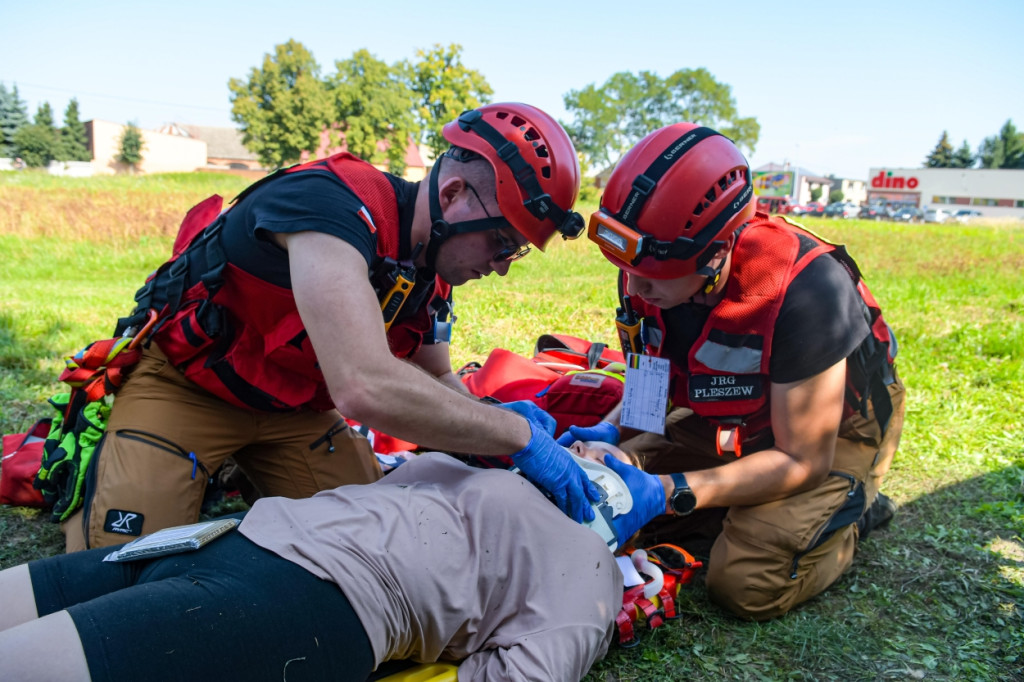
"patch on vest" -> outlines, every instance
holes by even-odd
[[[759,399],[762,395],[763,389],[762,379],[760,375],[729,375],[725,376],[703,375],[698,375],[689,377],[689,398],[691,402],[706,402]]]
[[[568,383],[572,386],[581,386],[593,388],[599,388],[604,380],[604,376],[599,374],[581,372],[572,375]]]
[[[112,509],[106,513],[104,525],[104,530],[107,532],[133,536],[141,536],[144,518],[144,514],[129,511]]]

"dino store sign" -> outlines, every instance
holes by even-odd
[[[883,170],[871,179],[870,183],[871,189],[916,190],[919,184],[918,178],[912,176],[908,177],[898,176],[893,175],[891,171],[887,172]]]

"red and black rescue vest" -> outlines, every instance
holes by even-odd
[[[848,359],[845,420],[858,410],[866,414],[867,395],[872,399],[875,412],[884,433],[892,409],[885,383],[891,373],[895,344],[876,301],[862,280],[857,266],[842,246],[830,244],[798,226],[759,213],[738,235],[724,297],[713,309],[688,354],[686,367],[671,363],[671,399],[675,407],[687,407],[723,429],[736,428],[744,454],[772,445],[770,417],[770,382],[769,373],[774,327],[789,285],[813,259],[827,253],[844,265],[867,309],[871,331],[868,342]],[[668,338],[661,310],[635,299],[635,311],[644,318],[644,337],[646,353],[666,358],[674,339]],[[801,247],[801,238],[813,240],[813,248]]]
[[[133,316],[119,321],[119,332],[152,308],[158,311],[160,321],[151,338],[168,357],[171,363],[193,383],[231,404],[256,411],[275,412],[305,408],[324,411],[334,407],[315,354],[295,304],[292,289],[274,285],[228,262],[222,247],[220,233],[224,223],[221,198],[215,195],[193,208],[182,223],[171,259],[157,270],[135,296],[138,305]],[[329,158],[288,168],[253,184],[235,200],[242,201],[255,186],[272,181],[279,174],[327,167],[365,204],[360,216],[377,237],[377,258],[370,274],[379,263],[397,261],[400,241],[398,208],[394,188],[382,172],[346,152]],[[390,326],[387,336],[393,355],[409,358],[420,346],[433,323],[430,307],[433,301],[449,299],[450,286],[437,277],[433,291],[413,310],[403,310],[403,317]]]

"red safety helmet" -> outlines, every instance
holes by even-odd
[[[572,210],[578,195],[581,175],[577,154],[567,133],[555,119],[539,109],[522,103],[500,103],[485,105],[462,114],[443,128],[444,138],[453,145],[473,151],[487,160],[495,170],[497,200],[503,217],[530,242],[541,249],[554,232],[558,232],[566,239],[579,238],[585,226],[583,218]]]
[[[600,209],[591,216],[588,237],[599,245],[607,259],[626,272],[653,279],[669,279],[690,275],[702,269],[734,232],[753,217],[755,210],[749,167],[741,152],[730,140],[714,130],[691,123],[678,123],[660,129],[646,136],[623,157],[610,177],[602,197]]]

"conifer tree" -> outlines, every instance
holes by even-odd
[[[15,155],[14,142],[15,133],[22,127],[28,124],[28,118],[26,104],[20,98],[16,84],[10,91],[0,82],[0,156],[11,157]]]
[[[952,159],[954,168],[969,168],[973,167],[976,160],[975,156],[971,150],[967,141],[965,140],[960,147],[954,153]]]
[[[87,146],[87,137],[84,123],[80,120],[78,100],[73,97],[69,102],[64,114],[64,127],[60,130],[63,150],[66,159],[72,161],[89,161],[93,158]]]
[[[928,156],[925,161],[925,167],[930,168],[947,168],[952,167],[954,151],[950,142],[947,131],[943,131],[942,135],[936,146]]]
[[[138,164],[143,160],[142,152],[145,147],[145,141],[143,140],[141,132],[134,123],[129,122],[123,131],[119,141],[119,152],[116,158],[117,161],[127,164],[133,172],[137,169]]]

